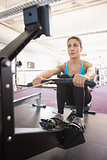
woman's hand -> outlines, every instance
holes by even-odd
[[[89,77],[84,75],[76,74],[75,74],[73,78],[73,82],[74,86],[79,87],[83,87],[84,89],[84,84],[86,80],[89,80]]]
[[[38,76],[34,79],[33,80],[32,82],[33,86],[40,84],[41,84],[41,82],[44,78],[42,76]]]

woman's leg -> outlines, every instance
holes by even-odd
[[[87,87],[85,85],[85,88],[80,87],[76,87],[72,85],[73,87],[73,92],[75,104],[77,112],[76,115],[78,117],[83,117],[83,107],[91,101],[91,97],[92,98],[90,93]]]
[[[80,87],[76,87],[72,84],[58,84],[57,87],[57,99],[58,113],[59,113],[63,114],[64,110],[64,106],[66,101],[68,105],[69,104],[74,105],[76,106],[77,114],[76,116],[81,117],[83,116],[83,107],[88,104],[91,100],[91,95],[87,87],[85,85],[85,88]],[[59,77],[61,78],[69,78],[69,76],[65,74],[64,74]]]
[[[92,98],[92,96],[88,87],[85,86],[85,106],[91,102]]]
[[[57,84],[57,99],[58,113],[59,113],[63,114],[64,110],[64,106],[66,101],[67,103],[72,104],[73,103],[73,99],[72,96],[73,96],[71,87],[70,86],[72,85],[66,84]],[[64,74],[59,77],[61,78],[69,78],[69,76],[65,74]]]

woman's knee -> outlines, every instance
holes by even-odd
[[[85,105],[89,104],[92,100],[92,95],[90,94],[87,96],[86,94],[85,99]]]
[[[82,87],[77,87],[73,85],[72,84],[73,88],[73,91],[76,93],[84,93],[85,91],[86,90]]]

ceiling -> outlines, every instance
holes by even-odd
[[[49,4],[51,8],[51,36],[49,37],[42,36],[38,39],[32,42],[31,43],[35,45],[36,42],[36,48],[39,49],[43,47],[45,47],[47,52],[57,53],[57,56],[61,58],[62,56],[62,60],[65,56],[66,48],[66,41],[69,36],[74,35],[79,35],[82,40],[85,47],[84,54],[86,50],[98,50],[102,51],[103,50],[107,50],[106,41],[107,43],[107,20],[105,20],[107,13],[107,0],[54,0],[58,2],[49,3]],[[24,31],[24,27],[23,16],[22,12],[21,12],[17,14],[10,14],[12,15],[7,14],[8,11],[12,11],[16,9],[16,7],[24,6],[24,5],[32,2],[38,4],[43,5],[43,2],[51,1],[53,0],[0,0],[0,43],[6,45],[13,39],[18,35]],[[10,35],[12,36],[7,36]],[[104,42],[106,43],[101,43]]]
[[[32,2],[32,4],[35,4],[39,2],[39,4],[44,5],[43,1],[44,2],[48,3],[47,1],[51,2],[52,1],[53,3],[50,3],[49,4],[51,7],[51,15],[54,16],[61,14],[67,13],[68,12],[72,12],[81,9],[91,7],[93,6],[102,4],[107,3],[107,0],[55,0],[57,2],[54,2],[54,0],[0,0],[0,13],[2,14],[4,11],[6,15],[6,12],[13,8],[14,9],[16,9],[16,7],[20,7],[21,6]],[[8,16],[9,14],[6,16],[1,16],[0,20],[1,24],[2,24],[11,28],[16,31],[20,33],[24,30],[23,17],[23,15],[21,11],[20,13],[16,14],[12,13],[14,14],[12,16]],[[43,3],[40,3],[41,2]]]

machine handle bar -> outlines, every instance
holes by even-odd
[[[72,78],[65,78],[67,79],[63,78],[59,78],[61,79],[46,79],[41,81],[41,83],[45,83],[48,82],[48,84],[71,84],[72,82]],[[91,81],[87,80],[85,81],[85,85],[90,87],[91,88],[95,87],[96,83],[94,81],[90,80]],[[31,87],[32,85],[32,83],[28,83],[27,86],[27,87]]]

